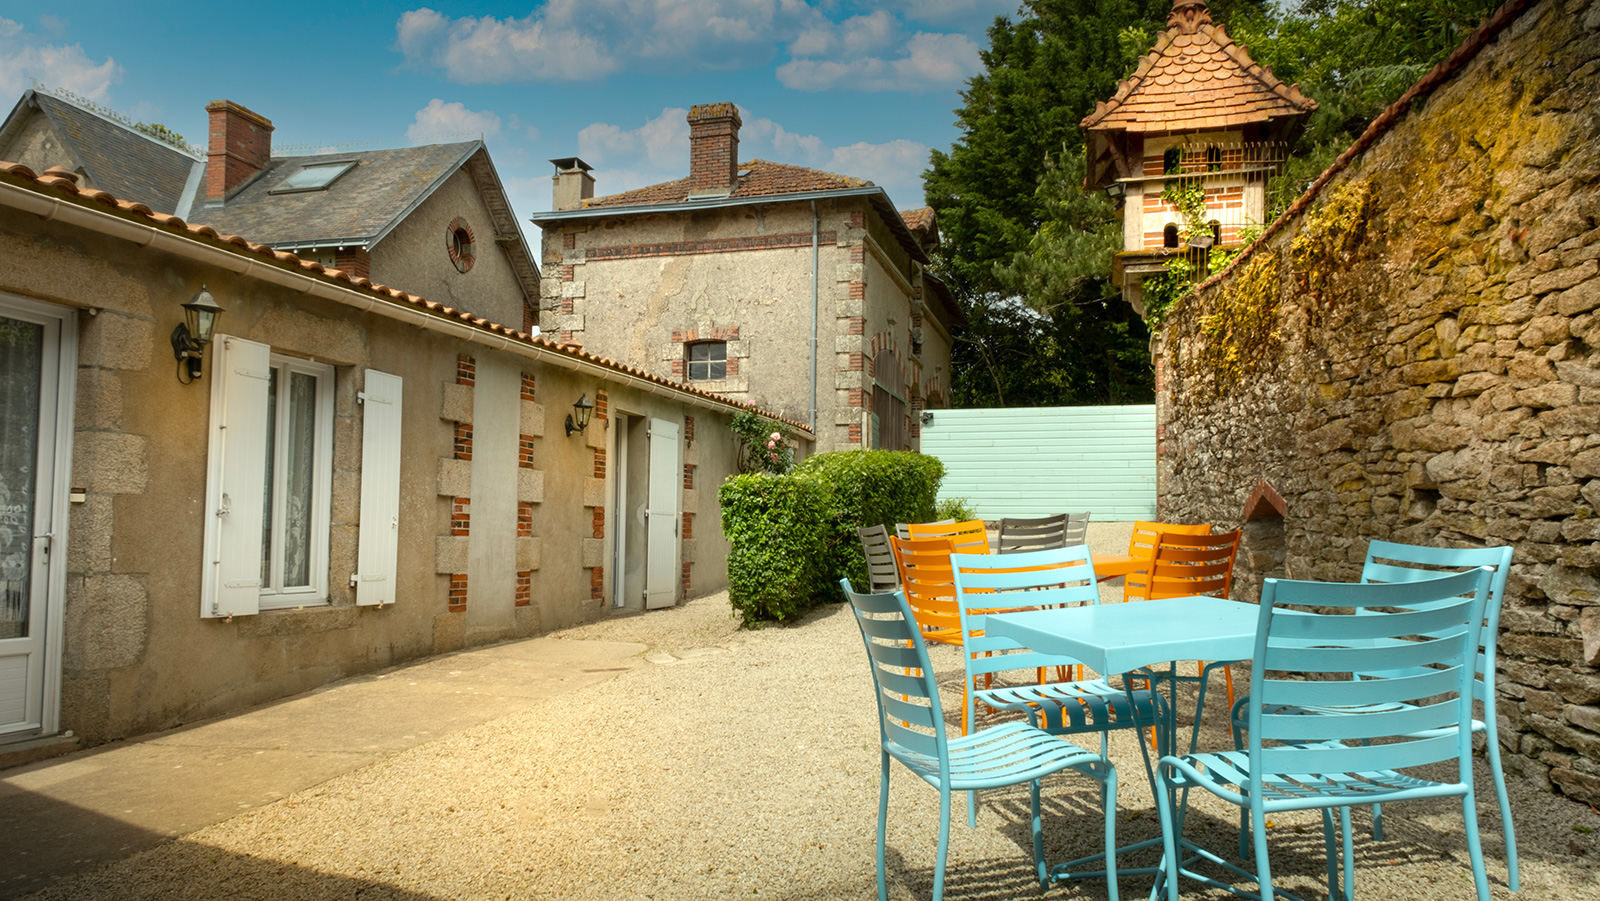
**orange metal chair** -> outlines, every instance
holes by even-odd
[[[1212,527],[1208,523],[1188,524],[1136,521],[1130,539],[1128,555],[1148,560],[1153,558],[1162,533],[1172,533],[1190,535],[1202,535],[1211,533]],[[1124,602],[1148,598],[1149,569],[1142,569],[1127,574],[1124,583]]]
[[[1186,534],[1164,530],[1159,537],[1148,578],[1147,597],[1153,599],[1206,595],[1223,598],[1230,597],[1232,572],[1242,534],[1241,529],[1228,532],[1209,534]],[[1224,666],[1229,711],[1234,705],[1234,686],[1230,667]],[[1200,671],[1204,672],[1204,662],[1199,662]]]
[[[982,520],[975,519],[961,522],[952,522],[908,524],[907,529],[910,538],[950,537],[955,543],[955,552],[967,554],[987,554],[991,553],[986,526]]]
[[[955,540],[947,536],[902,539],[891,535],[890,542],[903,591],[914,618],[926,640],[958,645],[963,643],[950,558],[956,547]]]

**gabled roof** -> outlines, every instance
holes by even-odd
[[[883,189],[870,181],[815,169],[755,159],[740,163],[737,187],[725,196],[690,200],[690,178],[675,180],[615,194],[586,199],[580,208],[539,213],[531,217],[531,221],[540,225],[568,220],[613,216],[679,212],[691,209],[705,209],[768,202],[801,201],[831,197],[861,196],[867,199],[912,259],[925,263],[928,259],[925,251]]]
[[[480,140],[394,149],[271,158],[268,167],[219,205],[205,201],[206,186],[203,178],[190,214],[223,231],[245,234],[264,244],[299,247],[337,244],[370,246],[376,243],[484,146]],[[356,164],[325,189],[277,193],[284,180],[306,165],[349,160]]]
[[[739,184],[727,197],[745,198],[807,192],[866,187],[873,185],[869,181],[814,169],[756,159],[741,162]],[[582,205],[586,208],[675,203],[688,201],[690,192],[690,180],[688,177],[624,192],[587,199]]]
[[[1142,58],[1134,74],[1122,81],[1113,97],[1098,104],[1094,112],[1080,122],[1086,130],[1157,134],[1199,130],[1219,130],[1309,114],[1318,105],[1295,87],[1282,84],[1268,69],[1255,63],[1243,48],[1232,41],[1223,27],[1212,23],[1204,0],[1176,0],[1168,19],[1168,28],[1159,34],[1151,52]]]
[[[179,210],[192,173],[205,165],[195,157],[111,119],[40,90],[26,91],[0,129],[0,145],[8,144],[36,111],[46,117],[61,139],[77,170],[81,169],[94,186],[119,196],[134,197],[157,210],[172,212]]]

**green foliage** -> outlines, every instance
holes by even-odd
[[[1211,377],[1211,390],[1218,395],[1227,391],[1258,370],[1278,343],[1278,316],[1281,282],[1281,260],[1277,253],[1263,251],[1255,254],[1235,278],[1207,299],[1212,308],[1200,318],[1199,331],[1204,341],[1196,364]]]
[[[728,561],[729,601],[746,626],[765,621],[787,621],[828,596],[827,557],[833,535],[830,485],[815,477],[754,473],[731,477],[719,489],[724,534],[733,542]]]
[[[1178,300],[1189,293],[1197,283],[1196,266],[1188,255],[1179,255],[1170,260],[1161,274],[1146,278],[1143,283],[1143,299],[1146,321],[1151,330],[1158,329]]]
[[[964,522],[978,518],[976,510],[967,497],[940,499],[935,505],[933,516],[933,521],[949,519],[959,522]]]
[[[753,408],[734,415],[730,421],[730,429],[741,444],[739,461],[741,472],[764,472],[781,475],[793,467],[793,430],[785,424],[759,414]]]
[[[909,452],[879,451],[844,451],[815,455],[803,461],[786,475],[750,474],[731,477],[719,490],[724,533],[734,543],[729,558],[730,601],[746,625],[791,618],[820,602],[842,600],[836,584],[841,577],[865,585],[865,561],[855,529],[862,526],[931,520],[944,466],[935,458]]]
[[[186,139],[182,135],[160,123],[151,123],[137,122],[132,125],[133,129],[157,140],[182,149],[187,147]]]
[[[1207,221],[1207,207],[1204,188],[1199,179],[1175,179],[1166,183],[1160,198],[1176,208],[1182,216],[1183,224],[1179,230],[1179,239],[1185,242],[1191,239],[1211,236],[1212,232]]]

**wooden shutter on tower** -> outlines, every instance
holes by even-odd
[[[360,524],[356,580],[358,605],[381,605],[394,603],[396,599],[398,536],[398,519],[400,510],[401,404],[403,381],[401,377],[369,369],[365,377],[365,389],[360,396],[363,412],[363,429]]]

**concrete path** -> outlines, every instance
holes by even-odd
[[[645,644],[535,638],[456,653],[346,680],[247,712],[112,744],[0,772],[0,899],[14,898],[42,888],[61,876],[92,869],[286,796],[414,746],[529,707],[541,699],[572,692],[644,665]]]

